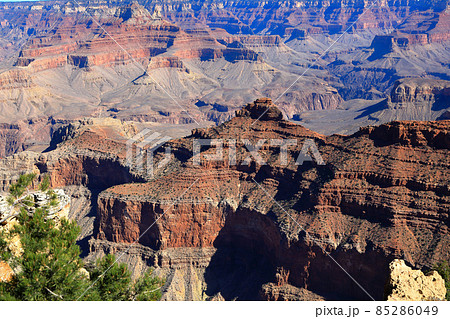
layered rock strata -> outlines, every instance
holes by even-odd
[[[382,299],[390,261],[400,257],[418,269],[450,258],[448,213],[450,209],[449,168],[449,121],[429,122],[396,122],[376,127],[367,127],[350,136],[324,136],[282,119],[282,114],[267,98],[250,103],[231,120],[217,127],[194,130],[190,136],[169,142],[153,153],[153,168],[135,166],[136,161],[127,161],[127,138],[94,129],[85,130],[62,143],[53,151],[43,155],[20,160],[10,158],[2,162],[10,174],[28,169],[51,175],[52,186],[80,185],[100,195],[93,197],[96,214],[94,237],[90,241],[90,256],[99,256],[108,252],[123,254],[137,274],[152,265],[156,271],[172,278],[164,291],[167,299],[262,299],[304,298],[349,299]],[[223,157],[212,160],[219,150],[217,145],[202,146],[199,157],[193,157],[194,142],[201,139],[223,140]],[[365,288],[367,294],[335,263],[333,259]],[[283,160],[281,148],[282,141],[288,142]],[[172,154],[169,160],[165,150],[169,146]]]

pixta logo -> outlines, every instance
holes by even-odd
[[[170,145],[164,146],[165,150],[164,158],[160,161],[156,167],[154,165],[154,152],[161,147],[168,141],[173,138],[169,136],[164,136],[158,132],[154,132],[149,129],[145,129],[129,139],[126,143],[126,162],[129,167],[142,174],[145,174],[153,177],[155,169],[161,169],[170,161],[171,155],[171,149]]]
[[[298,141],[295,139],[260,139],[253,142],[247,139],[242,139],[239,144],[237,139],[193,139],[192,156],[193,166],[200,166],[202,162],[213,161],[225,161],[225,156],[229,165],[250,165],[253,161],[262,166],[267,164],[264,159],[263,146],[267,146],[279,148],[279,155],[280,165],[287,166],[289,149],[298,146]],[[162,136],[160,133],[145,129],[127,141],[126,146],[126,159],[127,165],[137,172],[143,174],[153,177],[156,169],[161,169],[170,162],[172,149],[169,144],[164,144],[173,138],[169,136]],[[318,165],[326,165],[313,139],[305,139],[301,145],[301,149],[295,161],[295,165],[303,165],[304,162],[314,162]],[[154,152],[162,146],[165,150],[163,158],[155,167],[154,160]],[[237,163],[237,145],[243,145],[245,153],[244,159],[239,163]],[[202,153],[202,149],[213,147],[215,148],[215,153]],[[227,147],[226,156],[223,147]]]
[[[241,163],[237,163],[237,145],[237,140],[233,139],[226,140],[220,139],[194,139],[193,144],[193,162],[194,166],[199,166],[202,161],[223,161],[225,156],[224,153],[224,145],[228,147],[227,158],[229,165],[241,164],[239,165],[249,165],[253,160],[259,165],[268,165],[263,158],[263,151],[260,150],[268,142],[270,146],[279,148],[279,154],[280,164],[284,166],[288,166],[288,153],[289,147],[293,147],[298,145],[297,139],[272,139],[270,140],[262,139],[252,142],[247,139],[241,139],[241,145],[243,144],[248,155]],[[303,142],[301,150],[295,162],[296,165],[303,165],[303,163],[309,161],[314,162],[318,165],[326,165],[313,139],[307,139]],[[215,154],[201,154],[201,147],[215,147]]]

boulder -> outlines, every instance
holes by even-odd
[[[439,274],[437,271],[433,271],[426,275],[420,270],[414,270],[406,265],[404,260],[396,259],[389,264],[390,274],[388,288],[389,294],[386,299],[389,301],[415,301],[438,300],[445,300],[446,292],[445,281]]]

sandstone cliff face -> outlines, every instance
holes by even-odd
[[[36,120],[24,121],[20,121],[13,124],[1,123],[0,126],[0,158],[1,158],[32,148],[32,150],[41,151],[45,150],[49,144],[52,130],[63,123],[54,122],[50,119],[34,119]]]
[[[450,106],[450,81],[425,79],[421,78],[406,78],[395,81],[388,98],[375,105],[373,112],[366,112],[371,118],[375,118],[382,122],[388,122],[396,119],[409,120],[427,120],[446,119],[445,115]]]
[[[447,12],[439,13],[426,11],[412,13],[395,31],[387,35],[378,35],[373,39],[371,47],[375,49],[376,51],[375,55],[379,54],[381,55],[391,52],[396,48],[410,49],[416,46],[432,44],[433,43],[442,43],[450,39],[450,32],[448,28],[450,21],[450,17]]]
[[[169,142],[173,156],[167,165],[159,166],[165,157],[163,149],[156,151],[154,176],[126,164],[126,138],[112,130],[91,128],[75,134],[49,153],[41,155],[26,154],[2,160],[6,189],[12,176],[27,171],[50,175],[53,187],[85,186],[97,216],[88,259],[108,253],[119,253],[131,247],[124,258],[137,275],[150,266],[156,267],[158,273],[170,278],[165,294],[166,299],[208,299],[218,295],[225,299],[366,299],[370,298],[326,255],[331,254],[375,299],[382,299],[390,261],[399,257],[418,268],[449,259],[448,213],[450,209],[448,181],[449,122],[400,122],[365,128],[351,136],[323,136],[282,119],[282,113],[267,99],[261,99],[243,109],[234,119],[215,128],[194,130],[191,136]],[[209,139],[236,140],[236,164],[229,159],[234,149],[224,144],[224,161],[207,161],[205,156],[216,154],[216,147],[202,148],[200,165],[194,165],[192,155],[193,141],[200,138]],[[307,138],[315,141],[325,165],[307,162],[300,166],[295,163]],[[270,139],[296,139],[297,145],[288,148],[287,165],[281,164],[279,146],[269,144]],[[245,150],[244,138],[256,144],[257,140],[266,139],[259,152],[268,165],[261,165]],[[86,223],[92,225],[92,213],[86,212],[78,216]],[[76,203],[87,203],[80,192]],[[247,166],[243,160],[251,156]],[[88,236],[82,240],[87,245]]]
[[[187,27],[197,26],[202,22],[213,28],[222,28],[233,34],[259,32],[281,35],[292,35],[293,30],[297,30],[295,33],[304,38],[305,34],[324,33],[337,33],[345,30],[349,24],[353,22],[354,16],[360,16],[371,4],[367,1],[312,1],[308,0],[283,2],[275,1],[254,1],[250,4],[246,1],[198,1],[178,1],[174,3],[148,3],[150,8],[160,7],[163,15],[178,23]],[[416,1],[406,1],[401,3],[393,0],[381,1],[380,6],[375,6],[357,21],[354,27],[358,30],[395,27],[410,12],[417,11],[422,12],[427,10],[432,11],[428,14],[440,13],[446,9],[446,2],[441,0],[420,2]],[[194,15],[200,20],[195,22],[187,18]],[[286,19],[281,21],[280,17],[285,15]]]
[[[16,125],[18,121],[45,121],[51,117],[74,120],[105,113],[111,117],[142,122],[191,123],[210,120],[220,123],[230,118],[237,106],[250,102],[256,96],[272,96],[289,118],[295,118],[304,110],[337,109],[344,101],[353,98],[382,98],[399,77],[410,76],[447,77],[447,45],[448,15],[445,11],[445,1],[410,2],[386,1],[362,15],[369,5],[368,1],[294,1],[280,3],[276,1],[232,1],[139,1],[142,5],[96,0],[89,3],[48,5],[36,8],[29,5],[3,5],[0,17],[0,51],[7,52],[0,68],[0,103],[4,104],[3,123]],[[329,47],[329,35],[333,40],[357,18],[357,22],[348,36],[354,40],[346,40],[316,61],[324,47]],[[397,26],[398,33],[377,37],[370,48],[371,32],[383,34]],[[424,51],[413,51],[426,42],[434,53],[432,57]],[[27,147],[17,138],[17,145],[4,152],[8,154]],[[309,74],[290,87],[307,68]],[[100,27],[85,11],[94,16]],[[197,107],[196,102],[204,103],[202,108]],[[279,96],[289,87],[287,94]]]
[[[1,72],[0,75],[0,89],[3,90],[8,90],[20,87],[22,88],[25,87],[29,87],[33,85],[30,76],[28,72],[20,70],[7,70],[9,71]]]
[[[420,301],[441,300],[445,300],[446,290],[444,279],[435,271],[431,272],[430,274],[426,275],[419,270],[413,270],[405,264],[403,260],[396,259],[390,263],[389,267],[390,271],[390,275],[387,287],[388,294],[387,299],[389,301]]]
[[[132,63],[143,60],[148,60],[152,57],[165,52],[170,48],[177,51],[176,56],[187,59],[199,58],[205,60],[224,57],[230,61],[243,60],[256,60],[258,56],[255,52],[241,48],[226,49],[221,45],[207,32],[198,33],[194,32],[186,33],[177,26],[156,16],[151,15],[143,6],[134,3],[125,7],[118,7],[114,16],[100,17],[100,23],[104,25],[100,28],[88,17],[80,15],[70,16],[56,28],[55,32],[47,36],[36,37],[29,40],[20,52],[16,65],[22,67],[27,67],[35,72],[56,68],[69,64],[81,68],[91,68],[95,66],[113,66]]]
[[[137,271],[151,264],[171,274],[175,286],[182,285],[179,279],[188,274],[195,284],[183,283],[184,298],[199,298],[199,280],[205,297],[220,296],[226,299],[263,297],[270,299],[306,296],[301,289],[310,289],[329,298],[341,298],[323,284],[327,281],[336,286],[346,277],[327,278],[322,272],[340,272],[327,258],[324,248],[349,267],[351,274],[374,279],[365,283],[379,296],[381,277],[376,267],[387,270],[387,263],[394,257],[400,257],[419,267],[448,257],[448,186],[447,166],[448,123],[393,123],[377,128],[367,128],[350,137],[320,135],[284,121],[280,112],[270,110],[259,123],[250,125],[270,103],[266,99],[247,107],[238,117],[216,129],[195,131],[190,138],[173,142],[174,159],[153,178],[126,166],[126,138],[109,127],[85,130],[75,126],[56,131],[62,147],[42,156],[29,153],[2,161],[3,187],[8,187],[12,176],[30,171],[51,175],[53,186],[79,186],[80,204],[92,206],[89,219],[99,210],[94,239],[91,243],[92,255],[109,249],[117,251],[139,239],[150,251],[137,251],[128,261],[133,262],[144,256]],[[5,87],[16,89],[4,103],[19,103],[30,91],[42,105],[47,105],[52,91],[42,90],[37,94],[31,90],[36,81],[49,85],[42,76],[45,72],[82,83],[94,101],[79,100],[79,92],[72,93],[77,103],[70,113],[88,115],[105,109],[112,116],[133,120],[184,123],[193,119],[184,112],[157,108],[152,105],[165,103],[156,92],[161,90],[148,75],[157,75],[184,100],[196,121],[206,118],[219,122],[228,119],[235,109],[258,91],[277,98],[299,75],[288,73],[279,60],[297,58],[280,40],[304,41],[314,34],[340,32],[369,5],[364,1],[323,2],[319,12],[314,1],[299,1],[286,4],[254,2],[250,11],[244,2],[220,3],[210,11],[208,2],[201,1],[196,5],[181,1],[176,3],[165,3],[156,11],[133,6],[103,15],[100,22],[145,68],[145,74],[133,71],[133,61],[84,14],[81,6],[54,9],[69,14],[69,19],[59,22],[51,32],[32,31],[33,21],[56,22],[38,10],[30,16],[22,6],[19,17],[27,16],[21,35],[32,35],[17,58],[16,72],[7,72],[1,80]],[[396,55],[407,55],[412,46],[424,43],[424,33],[431,44],[445,44],[446,17],[438,1],[427,1],[432,8],[430,25],[420,16],[416,22],[427,27],[416,35],[410,33],[417,25],[411,18],[399,37],[386,38],[392,50],[373,56],[381,46],[372,48],[355,59],[349,50],[346,62],[330,63],[350,91],[355,87],[364,93],[376,82],[375,96],[379,97],[408,64]],[[296,138],[300,143],[309,138],[316,140],[327,165],[323,167],[285,167],[276,162],[277,149],[267,144],[262,149],[270,155],[266,166],[206,162],[199,168],[189,164],[193,138],[242,138]],[[278,100],[283,113],[291,118],[304,109],[334,109],[346,98],[359,96],[360,92],[344,93],[323,82],[308,78]],[[412,10],[427,11],[419,2],[408,2],[398,7],[388,1],[356,23],[355,30],[377,27],[394,27]],[[268,204],[253,178],[275,195],[325,248],[319,247],[276,207]],[[256,265],[262,282],[255,281],[245,289],[246,281],[230,290],[225,281],[235,277],[240,264]],[[423,87],[413,93],[403,84],[404,92],[393,97],[405,105],[417,98],[422,104],[447,94]],[[0,134],[6,137],[5,155],[26,148],[15,127],[6,125]],[[110,92],[124,83],[113,79],[111,68],[127,79],[129,86],[116,96]],[[280,266],[289,274],[283,284],[272,286]],[[353,298],[367,298],[349,281],[348,295]],[[179,202],[172,203],[192,181],[193,189]],[[313,71],[335,84],[321,64]],[[300,59],[296,71],[300,74],[311,62]],[[290,159],[296,158],[301,149],[298,145],[290,150]],[[426,67],[413,72],[435,74],[436,69]],[[20,20],[10,18],[16,11],[7,9],[9,25]],[[156,227],[139,238],[147,226],[154,222]],[[186,25],[203,26],[202,30],[189,31]],[[121,97],[142,93],[123,103]],[[265,62],[265,56],[275,55],[271,65]],[[99,11],[106,10],[106,3],[99,2]],[[186,249],[208,249],[204,254]],[[119,186],[133,181],[143,185]],[[29,71],[37,72],[37,77],[28,78]],[[217,62],[210,70],[201,67]],[[209,30],[205,25],[227,30]],[[233,265],[221,270],[223,262]],[[259,32],[265,36],[246,35]],[[232,182],[224,186],[224,178]],[[175,233],[179,227],[184,234]]]

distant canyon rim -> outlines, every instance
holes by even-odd
[[[88,117],[109,117],[140,123],[139,128],[149,127],[175,137],[186,135],[193,128],[214,125],[229,119],[237,109],[260,97],[271,97],[287,117],[319,132],[351,134],[361,126],[379,124],[394,120],[435,120],[448,116],[449,68],[449,1],[381,1],[378,6],[369,1],[225,1],[67,1],[0,3],[0,137],[0,157],[28,149],[41,151],[48,147],[53,132],[61,126]]]

